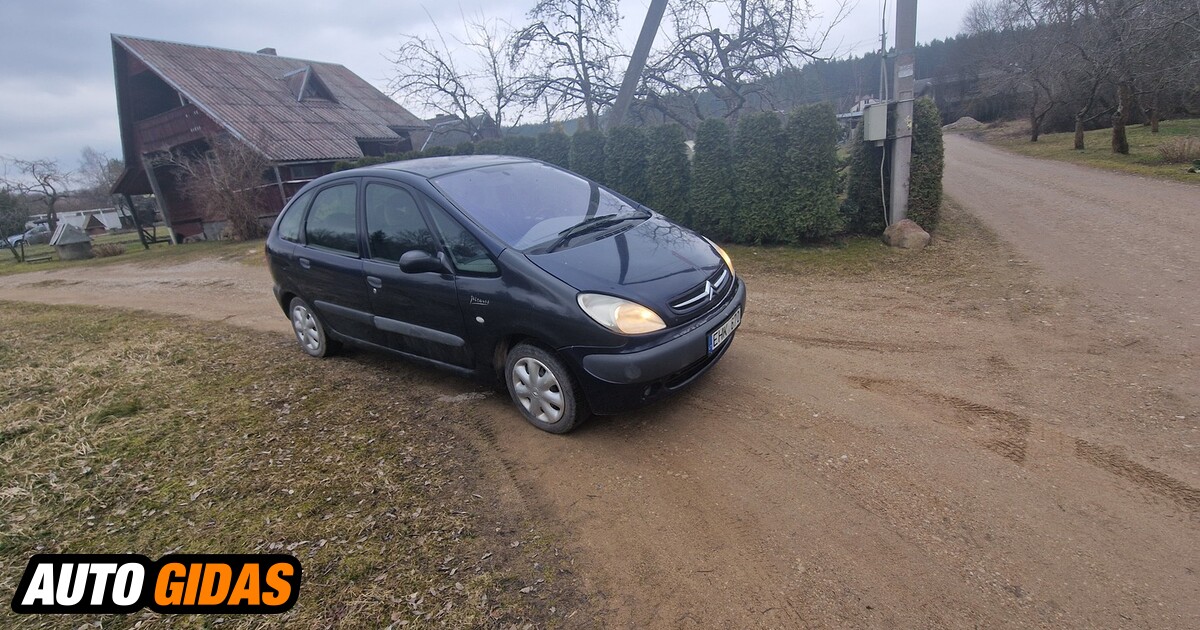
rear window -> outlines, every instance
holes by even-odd
[[[523,251],[555,240],[561,232],[591,217],[632,212],[633,208],[618,196],[581,177],[540,163],[524,162],[489,166],[451,173],[432,179],[435,186],[461,209],[507,244]]]
[[[304,211],[314,195],[314,191],[308,191],[289,205],[279,222],[278,227],[278,233],[279,237],[285,240],[293,242],[299,242]]]
[[[306,243],[311,246],[319,247],[358,256],[358,246],[356,212],[356,199],[357,185],[350,183],[325,189],[318,193],[308,214],[306,225]]]

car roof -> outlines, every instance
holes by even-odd
[[[530,159],[512,156],[490,155],[465,155],[423,158],[375,165],[369,168],[383,169],[406,172],[430,179],[449,173],[487,166],[525,162],[534,162]]]

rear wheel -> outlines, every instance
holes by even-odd
[[[297,297],[292,299],[289,306],[289,313],[296,338],[302,350],[311,356],[318,357],[324,357],[336,351],[337,344],[329,339],[323,323],[313,309],[302,299]]]
[[[570,372],[558,357],[538,346],[528,343],[520,343],[509,352],[506,362],[505,378],[510,395],[525,419],[536,427],[547,432],[562,434],[570,431],[586,419],[589,414],[578,387]]]

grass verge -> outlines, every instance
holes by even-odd
[[[30,555],[37,553],[142,553],[153,558],[168,553],[290,553],[302,561],[304,576],[298,606],[282,616],[187,617],[167,620],[148,610],[131,615],[92,619],[19,617],[3,606],[0,627],[95,623],[108,627],[129,627],[156,620],[193,626],[258,626],[285,623],[306,627],[433,627],[557,625],[574,609],[567,576],[550,541],[521,515],[505,511],[476,451],[455,427],[470,422],[464,407],[437,402],[428,380],[406,366],[367,356],[317,361],[300,356],[289,340],[228,327],[106,309],[0,304],[0,316],[6,323],[0,334],[0,593],[12,594]]]
[[[8,248],[0,248],[0,276],[34,271],[98,267],[112,264],[133,263],[158,264],[176,264],[202,259],[213,259],[234,260],[254,265],[264,265],[263,250],[263,241],[208,241],[179,245],[163,243],[151,245],[149,249],[143,248],[134,235],[121,235],[97,238],[94,243],[123,243],[127,249],[124,254],[108,257],[69,261],[58,260],[53,248],[48,245],[37,245],[26,248],[27,258],[48,254],[56,256],[52,261],[33,263],[17,262]]]
[[[1159,145],[1184,137],[1200,137],[1200,119],[1163,121],[1158,134],[1151,133],[1150,128],[1140,125],[1126,127],[1131,151],[1127,156],[1111,152],[1111,128],[1085,132],[1085,151],[1074,150],[1074,134],[1069,132],[1042,135],[1037,143],[1029,142],[1028,123],[1012,122],[995,125],[973,135],[989,143],[1029,156],[1064,161],[1093,167],[1151,177],[1195,183],[1200,183],[1200,174],[1187,173],[1190,164],[1174,164],[1163,162],[1159,152]]]

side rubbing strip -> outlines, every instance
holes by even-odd
[[[373,316],[369,313],[319,300],[312,303],[320,311],[340,316],[360,323],[371,324]]]
[[[375,316],[374,321],[375,327],[381,330],[437,343],[453,347],[461,347],[465,345],[464,339],[448,333],[392,319]]]

